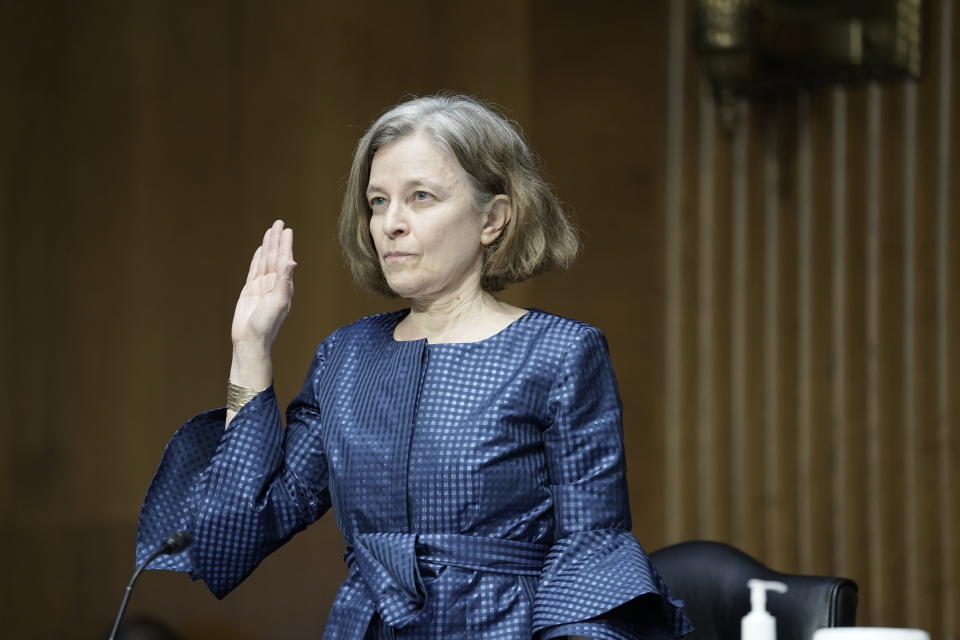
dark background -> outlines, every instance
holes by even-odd
[[[0,365],[2,369],[0,455],[1,624],[7,637],[105,637],[130,571],[138,507],[168,437],[190,415],[221,404],[229,362],[229,320],[251,253],[269,222],[281,217],[296,230],[297,292],[294,308],[275,347],[276,383],[282,400],[296,393],[315,344],[343,323],[399,304],[357,291],[342,264],[334,233],[341,187],[356,140],[377,113],[410,95],[454,89],[492,100],[521,125],[584,231],[585,251],[574,269],[511,288],[506,299],[600,325],[608,337],[622,390],[635,532],[649,550],[694,536],[728,540],[781,570],[845,574],[862,585],[861,624],[921,626],[940,638],[957,638],[960,623],[960,550],[958,539],[958,277],[959,73],[954,1],[927,2],[925,72],[917,85],[863,86],[747,106],[737,132],[721,131],[689,42],[692,3],[495,0],[489,2],[121,1],[43,2],[0,2]],[[186,638],[316,638],[342,575],[342,541],[328,516],[264,562],[254,575],[222,603],[181,574],[145,574],[129,610],[163,617]]]

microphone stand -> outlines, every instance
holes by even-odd
[[[151,562],[161,555],[176,553],[181,551],[189,545],[191,537],[188,531],[178,531],[167,538],[135,571],[125,590],[123,598],[108,640],[114,640],[125,611],[132,593],[133,588],[140,575]]]

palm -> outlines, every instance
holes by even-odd
[[[277,221],[265,234],[262,244],[253,256],[247,278],[236,305],[231,332],[233,344],[252,343],[269,347],[272,343],[290,308],[293,292],[292,272],[295,265],[292,252],[292,229],[284,229],[282,221]]]

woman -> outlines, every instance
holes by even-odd
[[[493,295],[504,286],[571,263],[578,248],[577,236],[516,129],[488,108],[464,96],[437,96],[408,101],[382,114],[358,144],[341,211],[340,241],[357,282],[370,289],[409,300],[410,309],[365,318],[336,331],[319,345],[302,390],[287,409],[287,429],[282,428],[273,388],[270,349],[289,308],[293,290],[292,231],[277,220],[254,255],[232,325],[233,352],[227,409],[198,415],[179,430],[168,447],[144,504],[137,543],[142,559],[170,529],[191,529],[195,542],[186,552],[156,561],[151,568],[186,570],[222,598],[273,550],[332,506],[346,541],[349,572],[334,603],[324,638],[555,638],[569,636],[599,639],[672,638],[691,630],[689,623],[631,533],[624,469],[619,398],[604,339],[598,330],[578,322],[509,305]]]

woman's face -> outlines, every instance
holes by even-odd
[[[392,290],[406,299],[436,299],[448,295],[457,295],[479,288],[484,246],[496,239],[505,223],[498,224],[497,219],[503,213],[505,196],[498,196],[486,212],[476,209],[473,190],[464,171],[454,157],[431,141],[425,134],[417,133],[399,139],[379,149],[374,155],[366,194],[371,208],[370,230],[386,280]]]

